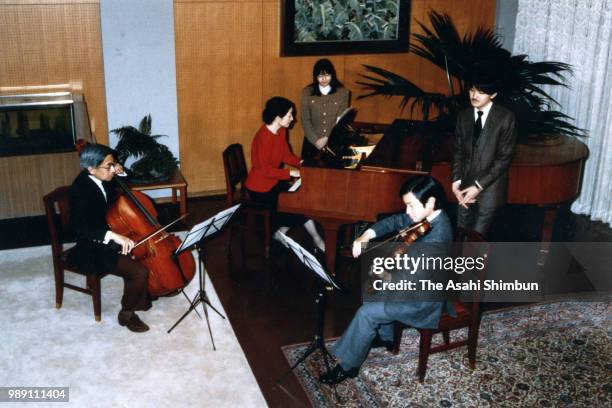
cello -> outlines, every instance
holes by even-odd
[[[132,250],[132,256],[146,267],[149,271],[148,289],[151,296],[159,297],[174,294],[184,288],[194,276],[196,268],[195,261],[191,253],[186,250],[175,257],[174,252],[181,244],[181,240],[176,236],[165,231],[161,231]],[[157,219],[157,212],[147,195],[137,191],[133,191],[118,177],[114,177],[123,192],[108,209],[106,215],[106,220],[112,231],[125,236],[136,242],[152,235],[162,228]]]

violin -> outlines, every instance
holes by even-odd
[[[386,243],[391,242],[402,243],[406,245],[397,245],[384,257],[392,258],[403,255],[405,253],[407,246],[413,243],[426,234],[431,230],[431,224],[426,219],[401,230],[393,236],[381,242],[377,245],[371,248],[368,248],[362,252],[365,253],[375,249]],[[391,281],[391,272],[386,271],[381,274],[375,274],[371,265],[368,275],[370,276],[368,283],[367,291],[371,294],[375,292],[373,284],[375,279],[381,279],[386,282]]]
[[[397,235],[402,238],[402,243],[410,244],[414,242],[427,233],[428,233],[431,228],[431,225],[429,221],[425,220],[399,231]]]
[[[398,233],[370,248],[365,249],[362,253],[366,253],[377,248],[386,243],[391,242],[402,242],[406,244],[411,244],[427,233],[428,233],[431,228],[430,222],[424,219],[423,221],[416,223],[401,230]]]
[[[123,192],[108,209],[106,215],[106,220],[112,231],[125,236],[136,242],[143,240],[147,237],[153,236],[132,249],[132,256],[146,266],[149,271],[148,289],[151,296],[156,297],[170,295],[184,288],[195,275],[196,266],[195,261],[191,253],[187,251],[181,252],[178,256],[174,255],[175,250],[181,245],[181,241],[178,237],[163,230],[156,234],[155,233],[162,228],[157,219],[157,212],[148,196],[140,192],[131,190],[119,177],[115,177],[116,182],[122,188]]]

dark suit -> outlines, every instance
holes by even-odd
[[[151,305],[148,293],[148,271],[143,265],[127,256],[119,254],[121,248],[113,243],[103,244],[106,232],[110,230],[105,217],[108,206],[114,201],[116,195],[112,182],[102,182],[107,199],[96,184],[89,176],[87,171],[83,171],[75,179],[70,190],[70,220],[76,241],[76,246],[70,251],[69,262],[80,270],[98,274],[113,273],[120,276],[124,279],[124,292],[122,300],[122,310],[147,310]]]
[[[504,204],[506,200],[508,181],[508,171],[513,157],[517,136],[514,113],[494,102],[478,139],[474,144],[473,136],[475,119],[473,106],[458,113],[455,135],[456,137],[452,167],[452,181],[461,180],[461,189],[476,185],[476,180],[483,189],[476,198],[478,203],[469,204],[467,210],[460,206],[458,212],[458,224],[466,228],[473,229],[484,235],[488,232],[496,208]]]
[[[80,269],[99,274],[107,273],[116,267],[118,256],[118,246],[103,244],[106,232],[110,229],[106,222],[105,216],[109,203],[113,202],[116,195],[111,183],[102,181],[107,196],[106,200],[100,189],[89,176],[87,172],[83,171],[77,177],[70,188],[70,206],[71,210],[70,217],[71,225],[74,232],[77,245],[71,252],[70,261]]]

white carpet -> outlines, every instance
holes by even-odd
[[[91,297],[71,290],[65,289],[63,307],[56,311],[50,246],[0,251],[0,386],[69,386],[70,405],[80,407],[258,407],[267,406],[228,320],[223,320],[209,309],[209,314],[217,351],[213,351],[205,320],[201,320],[193,312],[169,334],[165,333],[188,308],[187,300],[181,295],[170,298],[160,298],[148,312],[140,312],[141,317],[151,328],[147,333],[137,334],[119,326],[116,321],[123,285],[121,278],[109,275],[102,280],[102,322],[94,321]],[[206,288],[212,304],[226,315],[208,278]],[[191,296],[198,290],[197,275],[185,291]],[[66,273],[81,283],[84,277]],[[36,408],[48,404],[32,403]],[[66,404],[49,404],[55,407]]]

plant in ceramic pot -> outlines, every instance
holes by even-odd
[[[468,90],[469,82],[476,77],[493,78],[500,87],[496,101],[512,110],[516,116],[520,140],[532,139],[541,140],[555,134],[565,134],[575,136],[585,136],[585,131],[574,126],[571,118],[552,108],[559,105],[541,86],[566,86],[566,74],[571,74],[571,68],[568,64],[553,61],[531,62],[526,55],[513,55],[502,47],[499,37],[491,30],[482,27],[461,37],[449,15],[430,12],[431,29],[419,22],[423,34],[413,34],[414,42],[409,46],[412,52],[439,67],[446,76],[449,90],[448,94],[429,92],[422,89],[406,78],[379,67],[364,65],[368,73],[361,76],[366,79],[358,82],[367,92],[357,98],[364,98],[380,95],[388,97],[401,96],[400,106],[403,110],[409,105],[412,113],[419,106],[424,120],[433,119],[440,129],[452,133],[457,113],[469,105]]]
[[[111,130],[117,136],[119,140],[115,148],[117,152],[119,162],[123,163],[130,158],[134,158],[133,162],[127,169],[132,181],[145,183],[162,181],[168,179],[170,176],[178,167],[179,162],[165,145],[159,143],[157,139],[166,135],[152,135],[151,130],[152,120],[150,115],[146,115],[141,121],[138,128],[131,126],[126,126]]]

